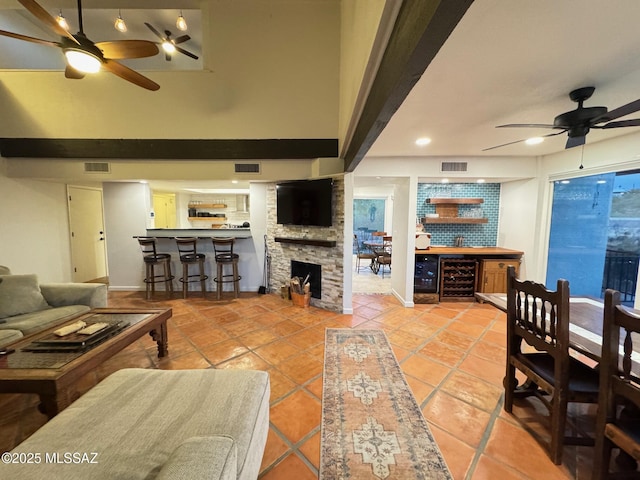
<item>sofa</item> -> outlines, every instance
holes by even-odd
[[[5,453],[0,468],[0,478],[93,479],[197,480],[204,479],[239,480],[256,480],[259,473],[269,427],[269,409],[270,387],[268,373],[261,371],[222,369],[176,370],[123,369],[112,374],[60,413],[9,453]]]
[[[92,308],[107,307],[107,286],[103,284],[85,283],[55,283],[39,284],[36,274],[12,275],[8,267],[0,266],[0,347],[7,345],[25,336],[55,325],[88,311]]]

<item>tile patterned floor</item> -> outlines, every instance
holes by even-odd
[[[354,315],[340,315],[313,307],[306,309],[297,307],[275,295],[245,294],[240,299],[218,301],[195,296],[186,300],[180,299],[146,301],[140,292],[110,292],[109,305],[115,307],[138,306],[171,306],[174,315],[169,322],[169,357],[158,360],[154,343],[148,338],[139,340],[79,382],[75,393],[77,397],[111,372],[126,367],[173,369],[210,368],[258,369],[268,371],[271,379],[271,425],[260,476],[264,480],[316,480],[319,462],[324,328],[381,328],[386,332],[407,379],[441,449],[455,479],[585,479],[590,477],[592,449],[588,447],[568,447],[562,467],[553,465],[541,448],[514,418],[503,411],[502,380],[503,375],[505,322],[504,315],[491,306],[472,303],[447,303],[404,308],[390,295],[354,294]],[[37,398],[31,395],[0,394],[0,451],[10,449],[45,423],[46,419],[36,410]],[[541,406],[524,404],[516,409],[516,413],[534,426]],[[588,429],[594,411],[571,409],[577,425]]]

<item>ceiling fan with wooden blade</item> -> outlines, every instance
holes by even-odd
[[[158,90],[160,86],[148,78],[120,63],[116,60],[150,57],[159,53],[156,43],[145,40],[124,40],[99,42],[95,43],[86,36],[83,30],[83,24],[81,0],[77,0],[78,8],[79,32],[74,35],[62,28],[50,14],[34,0],[18,0],[25,8],[53,32],[61,37],[60,41],[50,41],[6,31],[0,30],[0,35],[39,44],[61,48],[66,58],[65,78],[81,79],[88,73],[95,73],[102,68],[132,83],[152,91]]]
[[[563,113],[555,117],[553,124],[512,124],[500,125],[495,128],[547,128],[561,131],[542,136],[543,138],[567,133],[568,137],[565,148],[571,148],[577,146],[584,145],[586,141],[586,136],[592,128],[599,129],[605,129],[640,126],[640,119],[634,119],[618,121],[612,121],[625,116],[640,111],[640,99],[634,101],[610,111],[605,107],[601,106],[591,107],[584,107],[583,103],[592,96],[596,87],[583,87],[572,91],[569,95],[571,100],[578,103],[578,107],[574,110]],[[524,139],[492,147],[482,150],[486,151],[525,141]]]
[[[176,38],[171,38],[171,32],[168,30],[164,30],[165,35],[164,36],[155,28],[149,23],[145,22],[145,25],[161,40],[160,44],[165,52],[165,58],[167,61],[171,61],[173,51],[177,51],[193,59],[197,60],[199,57],[192,53],[178,46],[178,45],[191,39],[190,35],[182,35]]]

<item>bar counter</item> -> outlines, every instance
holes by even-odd
[[[500,247],[459,247],[433,246],[422,250],[416,249],[414,253],[424,255],[456,255],[475,256],[491,258],[491,257],[508,258],[520,258],[525,253],[522,251],[508,249]]]
[[[173,239],[176,237],[195,237],[201,239],[208,239],[212,237],[233,237],[239,239],[246,239],[252,237],[250,228],[204,228],[200,229],[146,229],[146,236],[158,238],[158,239],[165,238]]]
[[[238,269],[241,277],[240,292],[256,292],[261,283],[261,269],[262,259],[259,260],[251,233],[250,228],[225,228],[215,229],[208,228],[204,229],[146,229],[146,233],[135,237],[136,241],[139,236],[153,237],[157,239],[157,252],[172,254],[171,269],[176,278],[173,288],[180,289],[182,284],[177,279],[183,274],[175,240],[176,237],[194,237],[198,239],[197,246],[198,253],[202,253],[206,255],[205,266],[205,274],[209,277],[207,281],[207,291],[215,296],[216,285],[214,281],[215,273],[215,264],[212,237],[232,237],[237,240],[234,244],[234,252],[239,255]],[[231,282],[223,284],[226,293],[234,288]],[[199,283],[189,284],[189,289],[199,292]],[[158,286],[162,289],[162,283]],[[144,289],[144,284],[140,287]]]

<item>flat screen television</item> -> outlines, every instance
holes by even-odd
[[[285,225],[332,226],[332,203],[333,179],[318,179],[316,180],[303,180],[278,183],[276,187],[276,195],[277,223]]]

